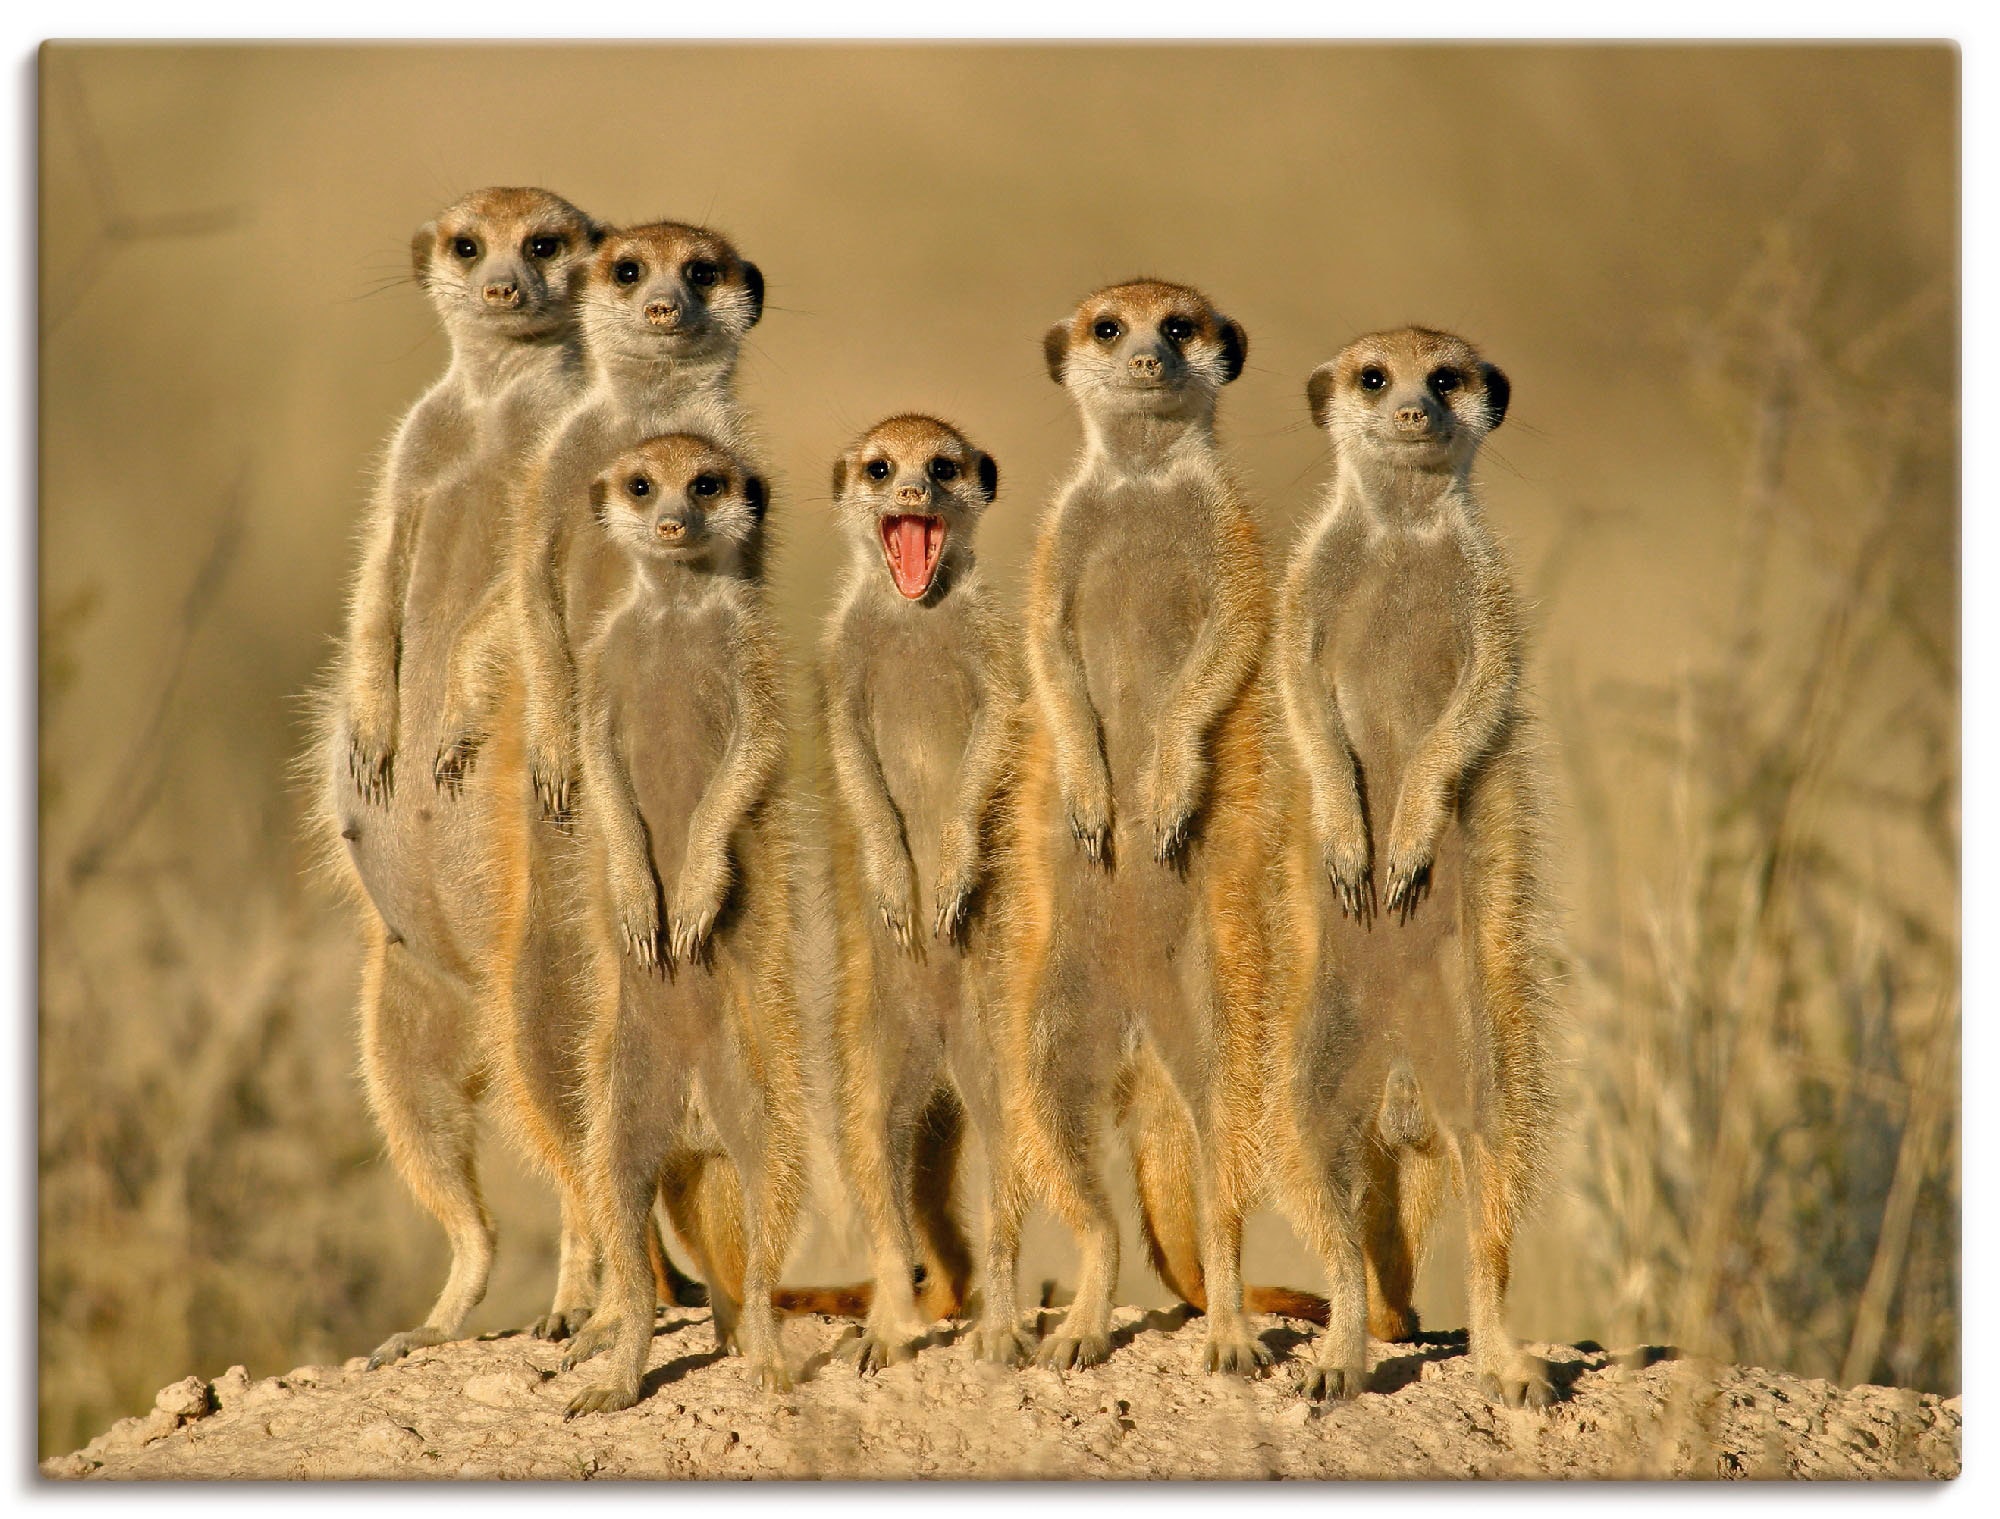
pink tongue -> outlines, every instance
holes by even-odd
[[[909,515],[897,518],[891,527],[892,543],[892,568],[899,591],[907,598],[915,599],[927,592],[929,581],[927,542],[928,519],[919,515]]]

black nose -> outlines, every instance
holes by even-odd
[[[1396,411],[1396,422],[1403,431],[1421,433],[1430,431],[1430,415],[1427,409],[1421,405],[1405,405]]]

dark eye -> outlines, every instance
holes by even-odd
[[[628,259],[619,261],[613,265],[612,276],[619,285],[630,285],[635,283],[640,279],[641,267],[637,261]]]
[[[864,468],[866,473],[871,479],[880,480],[887,478],[890,472],[890,466],[886,460],[878,458],[867,462]]]
[[[1387,384],[1387,373],[1377,365],[1364,366],[1359,375],[1359,383],[1365,391],[1379,391]]]
[[[1427,383],[1433,394],[1441,398],[1460,389],[1463,384],[1463,378],[1459,372],[1448,367],[1442,367],[1430,373]]]
[[[1122,325],[1113,318],[1100,318],[1092,325],[1092,331],[1097,340],[1106,344],[1117,341],[1123,331]]]
[[[559,237],[544,235],[531,238],[527,244],[527,252],[533,259],[544,260],[553,258],[561,251],[563,244]]]
[[[683,271],[684,276],[689,283],[698,287],[709,287],[715,285],[721,279],[722,271],[718,265],[704,260],[695,260],[685,265]]]
[[[721,492],[725,483],[721,477],[712,473],[704,473],[695,477],[692,483],[693,492],[699,496],[713,496]]]
[[[1196,325],[1186,317],[1174,316],[1166,319],[1161,323],[1161,331],[1169,340],[1177,345],[1185,342],[1195,334]]]
[[[929,464],[929,474],[932,479],[940,483],[949,482],[958,478],[961,472],[960,467],[954,460],[941,456],[933,458]]]
[[[477,258],[480,250],[477,242],[469,237],[455,237],[451,243],[452,252],[461,260],[470,261]]]
[[[644,498],[650,494],[652,487],[650,480],[642,475],[634,475],[627,483],[628,494],[634,498]]]

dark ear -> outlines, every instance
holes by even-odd
[[[755,520],[760,523],[764,520],[768,504],[767,489],[763,480],[759,476],[751,475],[745,478],[743,485],[743,494]]]
[[[761,319],[765,296],[765,282],[760,270],[755,264],[745,260],[741,265],[744,284],[751,300],[751,313],[748,325],[753,326]]]
[[[1244,329],[1235,321],[1223,318],[1220,325],[1221,331],[1223,374],[1223,383],[1231,383],[1241,374],[1247,356],[1248,340]]]
[[[848,474],[847,460],[844,455],[835,461],[832,471],[832,498],[837,503],[843,498]]]
[[[608,493],[608,477],[601,476],[592,481],[589,489],[593,515],[599,523],[605,522],[605,506]]]
[[[988,454],[982,452],[977,455],[976,471],[980,486],[987,502],[991,503],[997,496],[999,474],[996,461]]]
[[[1059,384],[1063,383],[1063,371],[1065,357],[1069,343],[1069,323],[1065,321],[1052,326],[1045,334],[1043,341],[1045,362],[1050,379]]]
[[[1490,418],[1489,430],[1497,429],[1505,419],[1511,398],[1511,384],[1504,372],[1494,365],[1482,363],[1481,368],[1487,394],[1487,404]]]
[[[437,224],[433,221],[424,224],[413,234],[410,246],[413,274],[420,283],[426,272],[436,245]]]
[[[1316,426],[1322,429],[1327,427],[1330,419],[1332,394],[1337,376],[1335,364],[1330,362],[1315,369],[1309,377],[1306,392],[1309,410]]]

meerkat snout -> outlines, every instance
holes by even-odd
[[[898,487],[896,497],[898,504],[908,507],[917,508],[928,504],[931,496],[931,489],[927,480],[902,482]]]
[[[1405,405],[1399,408],[1395,415],[1396,424],[1401,431],[1418,436],[1426,435],[1431,431],[1432,421],[1429,409],[1421,403]]]
[[[645,319],[651,326],[665,330],[672,330],[680,325],[682,313],[678,303],[670,300],[654,300],[648,302],[644,309]]]
[[[1158,356],[1150,354],[1142,354],[1131,357],[1128,367],[1130,372],[1136,379],[1153,380],[1160,378],[1163,367]]]
[[[505,310],[515,309],[522,303],[522,297],[519,282],[511,280],[489,283],[484,286],[483,297],[487,304]]]

